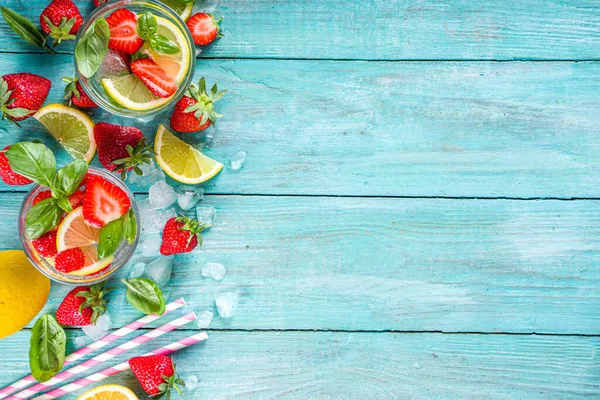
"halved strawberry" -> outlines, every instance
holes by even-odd
[[[200,45],[206,45],[214,41],[218,37],[222,36],[219,26],[221,19],[215,20],[212,15],[200,12],[189,18],[186,24],[192,35],[195,44]]]
[[[85,196],[85,192],[81,190],[77,190],[71,195],[68,198],[72,208],[74,209],[82,205]]]
[[[152,60],[148,58],[138,59],[131,63],[131,69],[133,73],[139,77],[153,94],[164,99],[171,96],[177,91],[177,83],[175,79],[167,74],[162,68]]]
[[[138,50],[143,44],[143,40],[137,35],[137,15],[130,10],[122,8],[112,13],[106,20],[109,26],[110,32],[110,37],[108,47],[113,50],[132,54]]]
[[[56,255],[55,262],[55,268],[59,271],[64,273],[68,273],[82,269],[85,265],[85,256],[83,252],[80,248],[75,248],[61,251]]]
[[[83,202],[83,214],[85,222],[94,227],[101,227],[123,216],[130,209],[130,200],[127,194],[119,187],[96,175],[87,174],[87,188]]]

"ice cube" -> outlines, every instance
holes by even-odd
[[[174,189],[164,181],[159,181],[150,187],[149,192],[149,199],[151,204],[153,208],[158,209],[164,209],[174,203],[178,198],[176,193]]]
[[[153,209],[149,199],[146,199],[138,203],[138,204],[142,221],[143,234],[161,233],[162,232],[167,221],[172,218],[178,216],[174,209],[160,210]]]
[[[99,77],[114,76],[125,75],[123,74],[129,73],[130,55],[125,53],[115,51],[109,48],[106,55],[102,61],[102,63],[99,68],[98,75]]]
[[[130,269],[128,277],[130,279],[139,277],[143,275],[145,268],[145,264],[143,263],[137,263],[133,265],[132,265]]]
[[[230,168],[233,172],[234,171],[240,170],[243,166],[246,159],[246,152],[242,151],[239,151],[232,156],[230,160]]]
[[[153,281],[160,287],[162,287],[166,285],[170,279],[173,267],[173,257],[169,256],[168,257],[160,256],[160,257],[148,264],[145,269],[145,277]]]
[[[195,390],[198,386],[199,381],[197,377],[194,375],[185,375],[181,377],[185,383],[185,388],[189,390]]]
[[[196,212],[197,220],[205,224],[210,224],[212,225],[216,217],[216,210],[213,206],[201,204],[196,207]]]
[[[144,236],[142,241],[138,244],[138,248],[141,253],[143,257],[149,257],[156,256],[160,254],[160,248],[162,241],[160,235],[156,234],[152,234]],[[142,269],[142,274],[144,272]]]
[[[73,344],[76,349],[79,349],[85,346],[90,343],[90,338],[89,340],[88,336],[82,335],[84,336],[78,336],[73,338]]]
[[[205,277],[210,277],[216,280],[222,280],[225,275],[226,271],[225,267],[222,265],[217,263],[213,263],[209,262],[202,269],[202,276]]]
[[[200,5],[201,10],[206,13],[212,13],[216,11],[219,3],[219,0],[201,0]]]
[[[203,311],[197,314],[196,324],[199,329],[204,329],[208,328],[213,319],[214,315],[212,312],[208,311]]]
[[[226,292],[224,293],[216,294],[215,301],[219,315],[224,318],[228,318],[232,317],[236,314],[238,307],[238,296],[236,293]]]
[[[89,325],[82,328],[83,332],[90,338],[95,341],[107,335],[112,327],[112,323],[109,316],[106,313],[98,318],[95,325]]]
[[[181,209],[185,211],[192,209],[203,197],[205,188],[183,185],[177,189],[178,204]]]
[[[161,168],[155,164],[153,160],[150,160],[150,163],[145,163],[139,166],[144,175],[140,176],[132,172],[128,173],[128,183],[136,183],[140,185],[147,186],[151,185],[157,182],[165,180],[165,175]]]

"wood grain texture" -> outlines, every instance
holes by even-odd
[[[597,197],[600,183],[600,144],[600,100],[600,63],[421,63],[212,60],[198,62],[197,79],[204,72],[208,80],[230,90],[219,105],[219,111],[226,114],[210,132],[216,136],[206,154],[226,163],[235,152],[242,149],[249,155],[241,172],[225,171],[205,185],[212,193],[287,194],[376,196],[520,197]],[[58,78],[71,73],[72,57],[2,54],[0,58],[0,74],[22,70],[39,73],[55,81],[48,103],[60,101],[63,88]],[[21,138],[44,138],[48,144],[53,142],[37,122],[30,119],[23,131],[3,123],[0,145],[5,146]],[[151,138],[160,122],[167,123],[169,115],[145,125],[98,113],[97,119],[138,125]],[[205,135],[191,134],[183,137],[191,143],[200,144]],[[148,187],[133,187],[138,192],[146,192]],[[62,151],[61,162],[67,161]]]
[[[193,374],[199,378],[199,386],[195,392],[184,391],[183,399],[341,399],[369,398],[374,399],[402,398],[407,399],[440,398],[447,399],[543,399],[552,398],[569,399],[600,396],[598,380],[598,355],[600,348],[598,338],[572,337],[416,334],[305,332],[208,332],[210,339],[196,347],[185,349],[175,355],[178,370],[183,374]],[[24,331],[1,342],[8,349],[3,354],[4,373],[0,377],[0,383],[9,383],[27,373],[26,349],[29,333]],[[106,381],[126,385],[143,395],[131,373],[128,372]],[[190,334],[189,330],[166,335],[144,349],[150,349]],[[79,392],[62,398],[66,400],[74,399]],[[118,361],[127,359],[121,356]],[[141,349],[136,354],[146,351]]]
[[[393,0],[389,1],[299,0],[286,1],[270,0],[251,1],[239,0],[199,0],[194,8],[198,11],[216,6],[215,16],[224,16],[223,28],[225,36],[216,43],[205,49],[201,56],[236,58],[291,58],[407,60],[454,60],[477,59],[485,60],[544,59],[588,60],[600,58],[600,7],[595,0],[542,0],[480,1],[425,0],[417,1]],[[37,22],[40,13],[49,1],[43,0],[24,1],[18,0],[4,0],[2,4],[12,8]],[[0,20],[1,51],[16,52],[36,50],[18,39],[4,22]],[[85,18],[93,8],[91,0],[75,0]],[[73,47],[67,46],[62,50],[70,51]]]
[[[176,256],[173,276],[167,290],[172,299],[184,296],[196,311],[210,310],[216,313],[214,298],[220,292],[234,292],[240,295],[240,309],[235,319],[216,321],[213,327],[231,329],[294,329],[495,332],[600,334],[600,306],[597,289],[600,284],[599,256],[600,202],[590,201],[424,200],[223,196],[207,196],[206,202],[217,207],[218,217],[214,227],[204,235],[204,245],[192,254]],[[20,196],[1,194],[0,216],[3,248],[20,248],[15,232]],[[126,304],[121,284],[114,279],[119,289],[111,295],[110,311],[117,326],[125,325],[140,315]],[[220,282],[200,276],[206,262],[220,262],[228,268],[226,278]],[[53,312],[69,288],[54,284],[46,310]],[[154,255],[137,253],[133,262],[150,261],[158,256],[158,247]],[[117,277],[127,277],[130,268],[123,268]]]

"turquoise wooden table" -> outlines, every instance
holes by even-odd
[[[207,342],[174,355],[181,372],[198,376],[198,389],[184,392],[184,399],[225,398],[504,398],[600,398],[600,4],[594,0],[447,1],[313,0],[220,0],[218,4],[198,2],[195,8],[216,7],[215,14],[224,16],[224,37],[198,55],[196,75],[230,90],[220,105],[224,114],[205,153],[223,162],[242,149],[248,156],[242,171],[226,170],[205,185],[205,202],[214,206],[219,213],[201,251],[177,258],[170,289],[172,298],[183,296],[196,308],[214,311],[214,295],[229,290],[241,295],[237,316],[212,321]],[[48,102],[60,102],[63,87],[58,78],[72,73],[72,46],[55,56],[40,54],[16,38],[3,21],[0,25],[0,74],[23,71],[41,74],[54,82]],[[28,373],[28,328],[0,342],[0,385],[8,384]],[[26,189],[0,186],[0,248],[20,248],[16,232],[17,212]],[[22,130],[4,123],[0,128],[0,148],[21,139],[42,138],[58,152],[63,163],[69,159],[38,123],[29,120]],[[112,296],[110,312],[116,327],[122,326],[140,315],[125,303],[121,286]],[[34,18],[47,1],[1,0],[3,4]],[[222,282],[201,277],[200,268],[207,262],[221,262],[228,270]],[[69,288],[54,285],[45,312],[53,312]],[[128,373],[110,380],[137,388],[133,376]],[[140,125],[151,138],[162,119]],[[147,196],[149,186],[133,184],[132,189],[141,200]],[[162,344],[191,333],[181,330],[157,340]],[[92,1],[78,0],[77,4],[86,16]],[[80,329],[68,330],[70,340],[83,336]],[[135,261],[149,261],[138,252]],[[108,117],[97,112],[96,121]],[[189,141],[207,138],[187,136]]]

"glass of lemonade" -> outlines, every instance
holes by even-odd
[[[121,267],[127,264],[133,255],[139,239],[141,227],[140,225],[141,219],[137,202],[132,192],[115,176],[103,170],[89,168],[88,174],[95,175],[122,189],[128,196],[130,203],[130,209],[134,216],[137,226],[135,238],[131,244],[123,238],[110,258],[97,261],[97,243],[87,245],[81,248],[85,248],[86,260],[87,264],[82,269],[68,273],[61,272],[55,268],[55,257],[45,257],[38,252],[31,240],[27,238],[25,232],[26,226],[25,221],[26,217],[33,205],[35,198],[42,192],[50,189],[39,185],[34,185],[23,201],[19,218],[19,234],[25,253],[31,262],[38,270],[51,279],[60,283],[78,285],[87,285],[104,281]],[[73,223],[67,224],[72,228],[73,236],[85,236],[94,229],[76,222],[76,217],[82,207],[77,207],[70,213],[66,213],[62,221],[57,227],[57,238],[59,237],[62,224],[72,215],[75,217],[70,219]],[[80,191],[85,192],[83,183]],[[98,235],[99,228],[94,233]]]
[[[109,49],[100,66],[93,76],[86,78],[82,72],[75,56],[75,67],[76,75],[84,90],[95,103],[108,112],[121,116],[145,119],[150,119],[183,96],[193,78],[195,67],[195,46],[191,35],[185,24],[173,10],[162,3],[154,0],[122,0],[106,3],[95,10],[80,29],[75,42],[76,47],[85,37],[88,30],[93,27],[98,19],[103,18],[113,26],[110,37],[117,40],[121,34],[130,34],[136,27],[135,23],[127,25],[123,20],[129,18],[135,18],[138,23],[141,15],[149,15],[153,17],[154,35],[171,43],[171,51],[157,45],[155,40],[146,39],[138,50],[123,49],[109,41]],[[164,91],[148,80],[144,75],[149,68],[139,68],[139,59],[148,60],[142,62],[154,66],[152,73],[157,72],[165,78],[159,82],[166,81],[170,82],[169,91]]]

